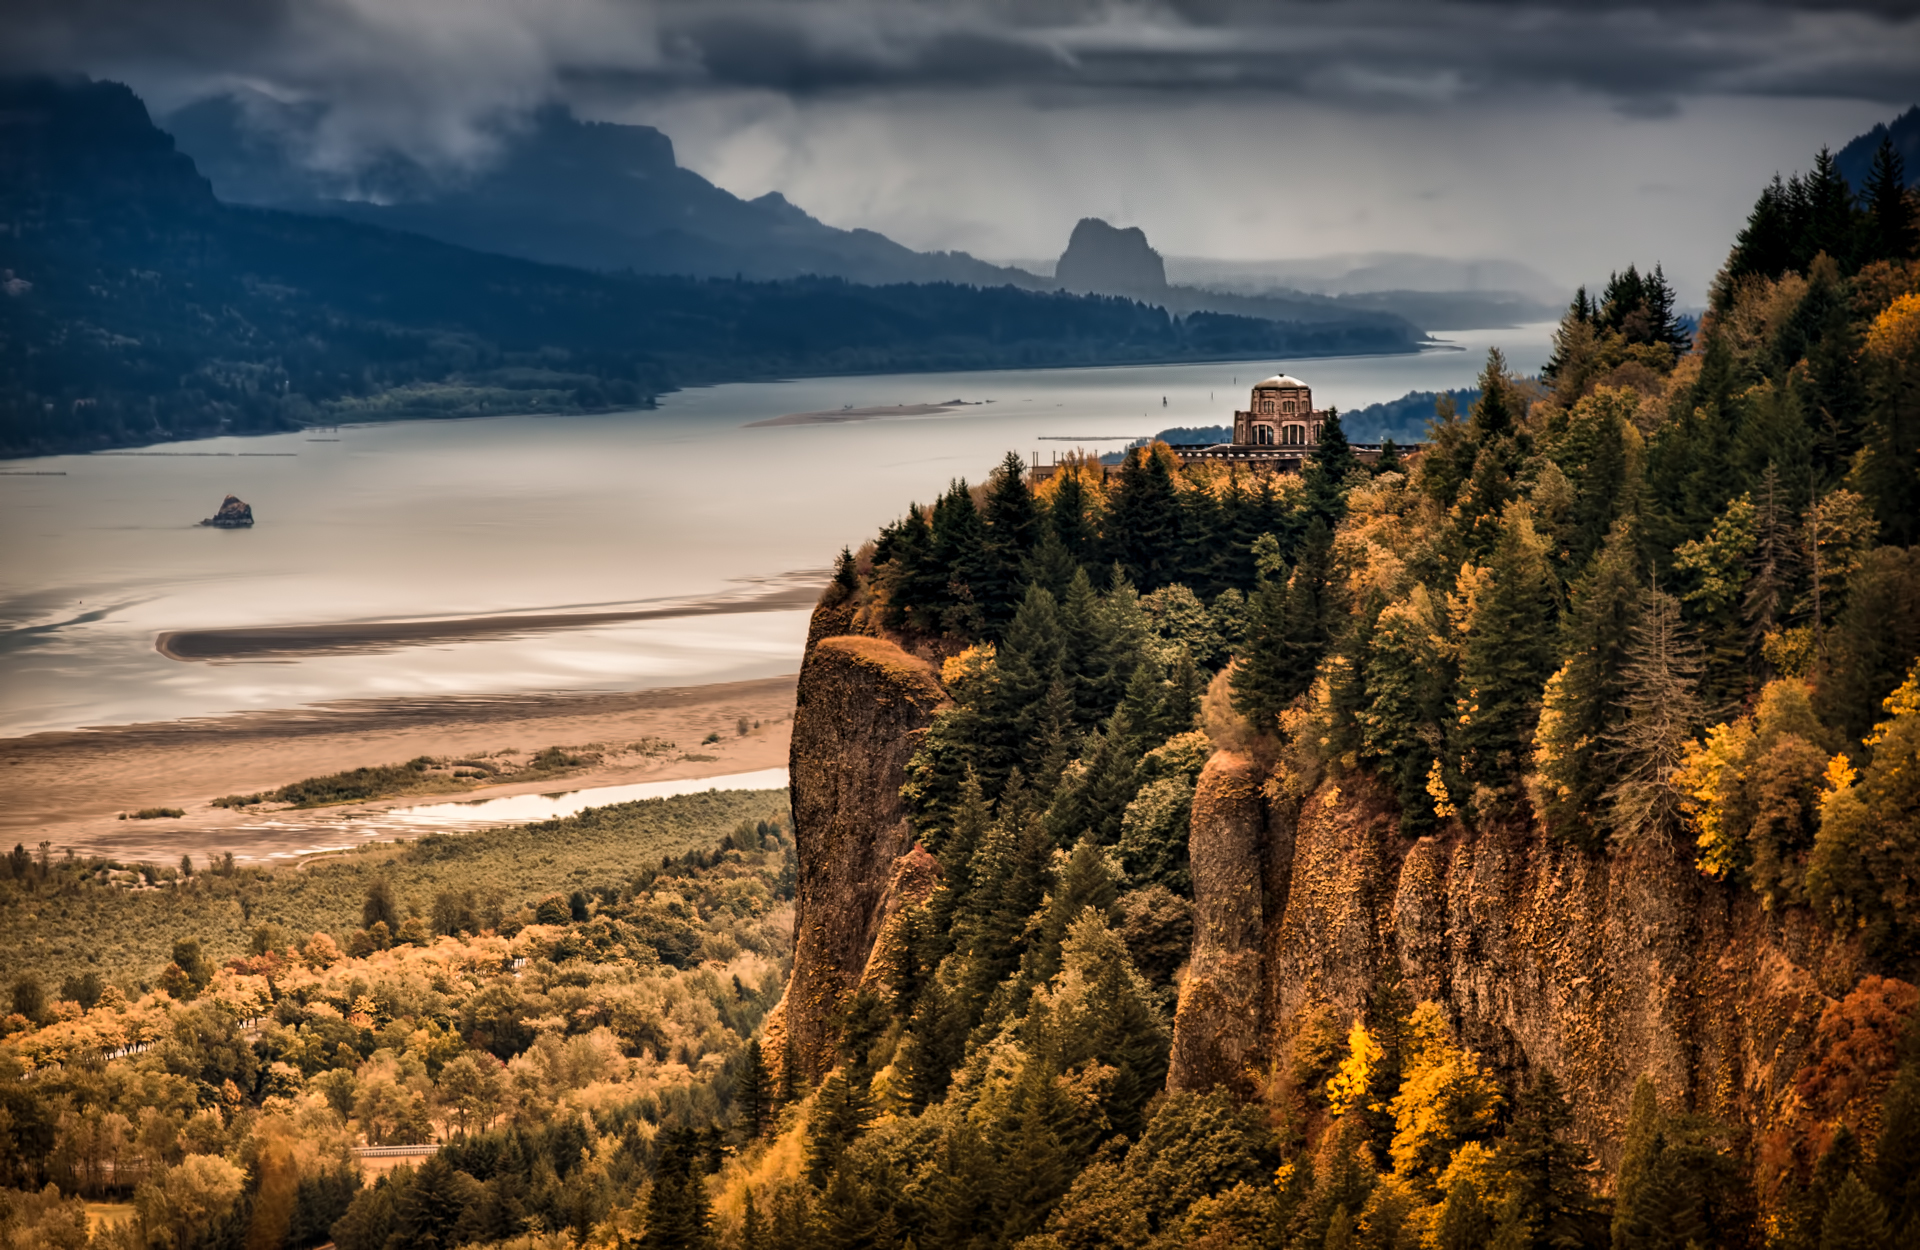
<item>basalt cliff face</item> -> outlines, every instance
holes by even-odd
[[[1290,1045],[1311,1013],[1331,1008],[1342,1021],[1361,1016],[1380,983],[1396,971],[1409,1000],[1442,1004],[1463,1040],[1515,1080],[1543,1067],[1561,1078],[1573,1106],[1577,1130],[1609,1171],[1616,1167],[1635,1082],[1649,1076],[1663,1100],[1764,1132],[1793,1100],[1792,1080],[1809,1055],[1822,1014],[1861,979],[1856,948],[1822,933],[1802,914],[1768,915],[1751,893],[1707,882],[1678,852],[1659,849],[1612,857],[1589,855],[1519,826],[1405,839],[1382,798],[1365,786],[1323,786],[1297,806],[1262,797],[1259,774],[1244,758],[1222,752],[1209,763],[1196,792],[1191,835],[1196,931],[1192,964],[1181,994],[1169,1083],[1172,1088],[1259,1087],[1285,1068]]]
[[[906,764],[933,716],[948,700],[931,665],[883,639],[832,631],[850,626],[846,614],[825,606],[817,610],[799,682],[791,751],[791,799],[799,862],[796,902],[794,968],[785,997],[768,1024],[766,1050],[777,1069],[792,1061],[799,1076],[816,1077],[832,1066],[838,1014],[846,999],[867,977],[882,977],[892,920],[904,907],[926,901],[938,880],[939,868],[931,856],[915,847],[900,792]]]
[[[1517,1086],[1542,1069],[1560,1078],[1575,1112],[1575,1130],[1609,1172],[1617,1167],[1635,1083],[1648,1076],[1663,1102],[1745,1126],[1759,1139],[1796,1113],[1796,1082],[1816,1050],[1822,1017],[1863,980],[1858,945],[1817,926],[1801,908],[1768,913],[1750,891],[1703,879],[1680,847],[1598,856],[1553,840],[1524,822],[1406,838],[1386,798],[1365,782],[1326,783],[1302,800],[1274,798],[1265,766],[1225,749],[1214,754],[1196,785],[1190,830],[1195,940],[1178,1001],[1168,1083],[1175,1090],[1231,1089],[1245,1097],[1271,1096],[1285,1079],[1295,1039],[1312,1018],[1361,1019],[1379,988],[1396,978],[1407,1000],[1443,1006],[1461,1039]],[[800,858],[794,976],[768,1028],[769,1061],[815,1078],[833,1065],[839,1012],[855,989],[885,980],[895,918],[933,894],[940,866],[914,843],[900,795],[905,765],[946,697],[932,666],[888,641],[858,634],[852,613],[825,606],[817,611],[801,676],[792,752],[792,798]]]

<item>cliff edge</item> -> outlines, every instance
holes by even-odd
[[[888,916],[891,883],[912,880],[915,893],[926,891],[924,866],[913,860],[905,873],[895,863],[914,849],[901,791],[906,764],[934,716],[948,701],[933,667],[890,642],[860,635],[817,636],[808,649],[799,680],[790,759],[792,807],[799,865],[796,899],[794,968],[787,992],[768,1029],[772,1062],[782,1067],[790,1053],[800,1074],[813,1078],[831,1068],[836,1041],[835,1020],[845,998],[859,985]]]

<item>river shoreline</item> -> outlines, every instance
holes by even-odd
[[[665,740],[674,746],[646,756],[627,754],[559,776],[459,791],[461,801],[733,774],[786,766],[796,677],[785,677],[636,691],[352,700],[276,711],[36,734],[0,740],[0,772],[11,799],[0,812],[0,840],[125,860],[166,863],[230,852],[243,861],[285,854],[287,841],[313,842],[311,832],[269,828],[275,819],[325,825],[436,800],[419,794],[332,808],[275,814],[208,806],[216,796],[265,790],[316,775],[431,756]],[[122,821],[119,814],[152,807],[179,808],[185,817]]]

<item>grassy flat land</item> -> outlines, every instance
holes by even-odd
[[[384,876],[402,912],[429,915],[437,894],[467,891],[509,913],[552,894],[624,882],[668,856],[711,846],[741,821],[770,820],[786,814],[786,791],[718,791],[593,809],[567,819],[459,835],[433,835],[411,842],[378,844],[275,869],[237,868],[226,876],[203,870],[188,883],[136,889],[108,882],[108,864],[94,860],[54,861],[47,876],[0,876],[0,946],[13,973],[34,973],[51,992],[63,979],[90,971],[133,992],[152,980],[169,961],[174,940],[197,937],[209,959],[224,960],[243,954],[255,926],[274,922],[298,937],[324,930],[338,938],[359,927],[369,885]]]

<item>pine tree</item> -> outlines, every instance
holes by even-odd
[[[1170,462],[1171,454],[1163,448],[1135,448],[1128,455],[1110,499],[1105,528],[1105,549],[1136,587],[1147,593],[1180,578],[1181,518]]]
[[[1599,1221],[1590,1187],[1591,1162],[1584,1149],[1564,1138],[1572,1123],[1572,1114],[1552,1072],[1543,1070],[1520,1096],[1517,1113],[1499,1152],[1508,1172],[1509,1204],[1502,1221],[1509,1238],[1513,1229],[1521,1230],[1522,1245],[1548,1246],[1592,1244]]]
[[[1621,720],[1607,733],[1606,750],[1611,759],[1615,779],[1604,794],[1614,835],[1629,842],[1666,840],[1676,823],[1682,794],[1679,776],[1696,728],[1703,718],[1697,689],[1704,666],[1697,647],[1683,630],[1678,600],[1657,591],[1646,592],[1622,670]]]
[[[1776,173],[1771,184],[1764,188],[1737,237],[1728,265],[1729,276],[1733,278],[1755,275],[1772,279],[1798,266],[1797,252],[1799,223],[1794,220],[1792,196]],[[1716,304],[1725,298],[1722,288],[1715,287]]]
[[[1276,718],[1292,698],[1287,646],[1288,598],[1284,566],[1262,568],[1260,580],[1248,604],[1246,637],[1231,678],[1234,705],[1260,732],[1270,734],[1277,731]],[[1256,553],[1264,542],[1275,563],[1279,562],[1277,542],[1268,535],[1255,543]]]
[[[745,1194],[740,1245],[740,1250],[766,1250],[767,1232],[757,1208],[753,1190],[749,1187]]]
[[[1806,241],[1803,247],[1809,263],[1813,256],[1823,252],[1844,264],[1852,261],[1857,245],[1856,215],[1853,205],[1853,195],[1828,148],[1824,145],[1816,156],[1813,168],[1805,182],[1807,213]]]
[[[1834,1193],[1821,1225],[1819,1250],[1892,1250],[1894,1243],[1885,1208],[1853,1172],[1849,1171]]]
[[[1920,1168],[1915,1168],[1915,1160],[1920,1158],[1920,1058],[1911,1053],[1920,1047],[1920,1023],[1909,1021],[1907,1046],[1910,1057],[1902,1064],[1882,1101],[1881,1132],[1876,1144],[1874,1165],[1870,1178],[1875,1195],[1886,1208],[1890,1225],[1901,1237],[1899,1244],[1910,1245],[1920,1239]]]
[[[817,1188],[824,1188],[835,1171],[848,1146],[867,1129],[875,1115],[869,1079],[865,1073],[844,1067],[830,1073],[820,1089],[808,1135],[807,1156],[808,1181]]]
[[[1001,1176],[994,1153],[974,1126],[962,1119],[946,1133],[932,1187],[928,1245],[959,1250],[987,1250],[997,1244],[995,1207]]]
[[[1461,1179],[1455,1181],[1448,1191],[1435,1226],[1434,1239],[1437,1250],[1484,1250],[1491,1242],[1493,1231],[1493,1219],[1482,1198],[1471,1182]]]
[[[1009,451],[989,482],[983,511],[984,535],[976,597],[985,621],[985,636],[999,639],[1021,602],[1021,589],[1027,580],[1024,569],[1038,539],[1042,518],[1025,476],[1025,464],[1017,454]]]
[[[954,481],[933,509],[929,565],[945,577],[932,614],[940,630],[969,639],[981,637],[987,623],[981,601],[981,588],[990,584],[985,526],[964,479]]]
[[[1083,566],[1095,560],[1099,534],[1095,518],[1091,514],[1090,501],[1079,472],[1071,467],[1062,471],[1060,485],[1053,495],[1047,516],[1048,525],[1074,562]]]
[[[746,1137],[751,1140],[763,1135],[767,1125],[769,1109],[769,1077],[758,1040],[749,1039],[734,1096],[740,1125]]]
[[[1758,656],[1765,637],[1783,623],[1791,593],[1798,550],[1796,521],[1781,488],[1777,466],[1769,461],[1756,492],[1754,522],[1754,546],[1749,560],[1750,576],[1743,595],[1742,612],[1747,628],[1748,654]],[[1761,676],[1768,678],[1774,675],[1764,671]]]
[[[1372,471],[1376,476],[1392,473],[1404,473],[1405,466],[1396,442],[1390,435],[1382,439],[1380,454],[1372,467]]]
[[[704,1250],[711,1245],[711,1209],[699,1160],[696,1136],[690,1129],[676,1128],[663,1131],[663,1145],[654,1168],[653,1185],[648,1200],[645,1232],[639,1244],[642,1250]]]
[[[1491,585],[1480,593],[1461,652],[1456,714],[1451,729],[1455,767],[1477,797],[1474,801],[1482,816],[1504,809],[1521,772],[1524,746],[1532,741],[1543,688],[1553,668],[1551,643],[1557,616],[1557,581],[1544,556],[1544,546],[1525,515],[1515,515],[1504,524],[1489,567]]]
[[[1884,134],[1874,156],[1868,179],[1860,197],[1868,216],[1863,260],[1904,260],[1914,256],[1917,244],[1913,210],[1906,197],[1904,161],[1888,135]]]

